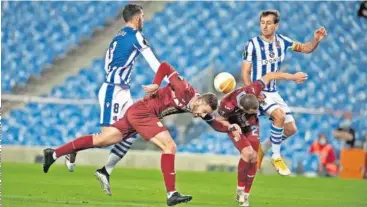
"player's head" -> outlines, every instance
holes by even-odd
[[[207,93],[200,95],[197,99],[193,100],[192,108],[191,111],[194,117],[200,117],[204,118],[207,114],[211,113],[217,109],[218,105],[218,100],[215,94],[211,93]]]
[[[265,10],[261,12],[260,15],[259,20],[260,18],[260,23],[261,31],[264,36],[269,36],[273,35],[278,27],[280,19],[280,15],[279,11],[275,10]]]
[[[144,23],[144,15],[142,6],[134,4],[127,4],[124,8],[122,13],[124,21],[127,23],[131,23],[133,25],[140,31],[142,30]]]
[[[242,96],[239,102],[240,102],[240,107],[245,113],[250,114],[257,114],[259,106],[259,102],[256,96],[252,94],[247,94],[243,96]]]

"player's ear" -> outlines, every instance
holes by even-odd
[[[275,29],[278,29],[279,25],[279,23],[276,23],[275,25]]]

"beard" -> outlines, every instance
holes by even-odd
[[[138,25],[138,30],[142,32],[143,30],[143,24],[141,18],[139,18]]]

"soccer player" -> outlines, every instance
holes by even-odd
[[[254,81],[259,79],[269,72],[279,71],[288,48],[296,52],[307,53],[313,52],[317,47],[319,42],[323,40],[327,33],[324,27],[317,29],[314,33],[314,39],[304,44],[295,41],[285,36],[274,33],[278,29],[280,18],[280,13],[275,10],[268,10],[260,12],[260,19],[261,35],[250,39],[246,44],[244,53],[242,66],[243,78],[245,85],[249,85]],[[272,152],[272,163],[280,175],[290,175],[290,171],[283,161],[280,152],[280,143],[297,132],[297,128],[294,119],[289,108],[277,91],[276,81],[272,80],[265,87],[263,91],[266,97],[264,103],[260,105],[261,112],[271,117],[273,121],[271,128],[271,136],[260,146],[258,164],[260,169],[261,163],[264,156],[271,146]]]
[[[216,109],[218,104],[217,98],[213,93],[208,93],[200,95],[184,80],[177,73],[172,66],[164,61],[160,66],[156,74],[153,84],[144,87],[144,89],[149,95],[133,104],[127,111],[124,117],[105,129],[99,134],[82,136],[54,150],[50,148],[44,150],[44,156],[43,171],[47,173],[51,165],[61,156],[82,150],[97,147],[106,147],[120,142],[138,133],[146,140],[154,144],[162,150],[161,161],[161,168],[167,192],[167,204],[170,206],[189,201],[193,198],[187,195],[183,195],[176,191],[175,184],[175,169],[174,165],[176,149],[176,145],[167,129],[162,123],[160,119],[170,114],[191,112],[194,117],[200,117],[205,120],[209,120],[212,127],[218,131],[225,132],[229,132],[233,126],[224,125],[220,122],[206,118]],[[160,89],[159,86],[166,75],[170,84]]]
[[[131,73],[133,69],[136,57],[141,53],[155,73],[158,69],[160,63],[155,56],[141,32],[144,24],[144,12],[141,6],[133,4],[127,4],[123,10],[123,18],[126,23],[125,27],[120,30],[110,44],[105,57],[105,66],[106,78],[99,91],[98,97],[101,111],[100,118],[100,123],[103,131],[117,120],[123,117],[127,110],[133,103],[130,92],[129,87],[131,79]],[[115,145],[112,149],[105,164],[102,168],[97,170],[95,174],[108,195],[111,195],[109,184],[109,176],[117,162],[122,159],[137,137],[130,137]],[[74,171],[75,165],[76,152],[66,156],[66,165],[69,171]]]
[[[240,138],[236,137],[231,133],[228,134],[231,140],[240,153],[241,157],[238,164],[237,187],[237,200],[241,206],[249,206],[249,195],[253,181],[255,177],[257,169],[257,154],[260,142],[259,137],[259,121],[257,116],[258,114],[259,103],[258,99],[262,99],[264,98],[261,94],[262,90],[273,80],[278,80],[282,79],[293,80],[300,84],[307,79],[307,75],[301,72],[294,74],[275,72],[270,72],[250,85],[235,90],[224,97],[221,101],[218,111],[219,116],[217,120],[220,121],[230,122],[226,125],[233,124],[231,125],[237,124],[240,128]]]

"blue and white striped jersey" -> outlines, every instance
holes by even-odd
[[[141,53],[147,61],[151,68],[156,72],[160,64],[156,57],[155,57],[146,40],[140,31],[134,29],[130,27],[123,27],[117,34],[113,39],[106,53],[105,60],[105,64],[106,78],[105,82],[123,86],[128,86],[130,82],[131,77],[131,73],[135,62],[135,58]]]
[[[275,39],[271,43],[264,41],[258,36],[251,39],[246,43],[245,50],[243,54],[243,61],[252,62],[251,78],[252,82],[260,79],[266,74],[270,72],[276,72],[280,70],[281,65],[284,60],[287,50],[288,49],[293,47],[294,41],[287,37],[279,34],[275,34]],[[276,82],[277,81],[273,80],[264,88],[264,91],[271,92],[277,91]]]

